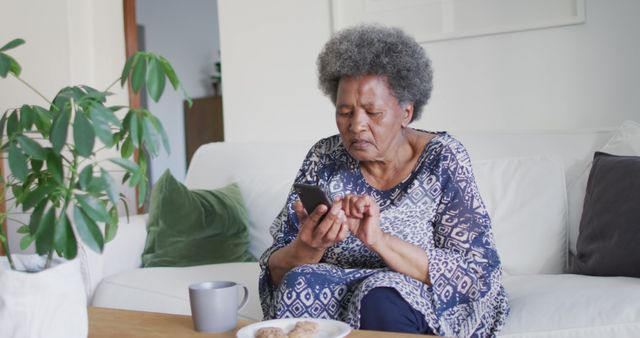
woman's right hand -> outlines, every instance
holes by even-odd
[[[331,208],[324,205],[319,205],[311,214],[307,214],[300,200],[297,200],[293,206],[299,221],[300,226],[297,239],[300,249],[318,253],[320,251],[324,252],[327,248],[347,238],[349,230],[346,220],[346,216],[343,210],[341,201],[335,201]]]
[[[326,249],[336,243],[343,240],[348,236],[349,232],[348,224],[346,222],[346,216],[342,208],[342,201],[335,201],[331,208],[324,205],[319,205],[309,216],[301,203],[298,199],[293,206],[295,212],[298,218],[300,226],[296,239],[287,246],[275,251],[270,257],[268,263],[272,281],[276,286],[280,283],[284,275],[291,269],[299,265],[319,263]]]

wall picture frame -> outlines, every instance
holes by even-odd
[[[486,35],[579,24],[585,23],[585,0],[580,0],[331,0],[332,27],[334,32],[359,23],[378,23],[388,26],[400,27],[416,38],[421,43]]]

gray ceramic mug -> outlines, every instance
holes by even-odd
[[[193,324],[196,331],[205,332],[222,332],[231,330],[236,327],[238,311],[246,305],[248,298],[248,291],[247,287],[237,283],[229,281],[212,281],[193,284],[189,286],[189,294]],[[243,295],[240,302],[238,288],[243,288]]]

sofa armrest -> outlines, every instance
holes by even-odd
[[[143,252],[147,234],[146,225],[148,214],[130,216],[128,221],[126,217],[120,217],[117,234],[113,240],[106,244],[102,254],[97,253],[87,247],[83,244],[80,245],[79,255],[82,267],[88,299],[91,301],[95,289],[102,279],[111,275],[124,271],[135,269],[141,266],[141,256]]]

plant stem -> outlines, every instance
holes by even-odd
[[[45,270],[50,268],[51,267],[53,254],[54,249],[51,249],[48,254],[47,256],[46,263],[44,269]]]
[[[115,85],[120,81],[120,78],[117,78],[114,82],[105,89],[104,92],[107,92]]]
[[[7,242],[7,238],[4,232],[4,230],[2,226],[0,226],[0,241],[1,243],[7,258],[9,264],[11,269],[15,271],[16,269],[11,255],[9,246]]]
[[[39,96],[50,105],[52,105],[52,102],[47,99],[43,94],[32,86],[27,82],[21,78],[17,76],[16,76],[12,73],[11,73],[15,78],[21,82],[26,86],[29,88]]]
[[[67,210],[72,198],[72,194],[77,178],[78,156],[75,154],[73,154],[73,162],[70,169],[71,174],[71,178],[69,180],[69,184],[64,197],[64,204],[60,212],[59,217],[65,217]],[[52,257],[54,249],[52,248],[49,252],[45,266],[45,269],[47,269],[51,266]],[[55,248],[55,242],[54,245]]]

